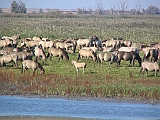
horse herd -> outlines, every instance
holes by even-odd
[[[6,63],[13,62],[16,67],[18,64],[18,60],[22,60],[22,73],[29,68],[33,70],[33,74],[34,76],[36,70],[39,69],[42,75],[45,71],[42,66],[38,61],[41,59],[44,61],[48,58],[52,59],[52,56],[58,57],[59,60],[64,59],[69,60],[69,56],[68,54],[70,53],[74,55],[78,51],[78,60],[85,58],[87,59],[92,58],[92,59],[100,64],[103,64],[103,61],[109,62],[109,65],[116,63],[119,67],[122,60],[129,61],[129,66],[134,66],[134,63],[136,59],[141,67],[140,74],[141,72],[143,76],[144,75],[144,70],[148,76],[148,71],[155,71],[156,78],[159,70],[160,50],[160,42],[149,44],[151,45],[137,43],[133,43],[133,42],[129,40],[125,40],[122,38],[115,39],[115,38],[105,40],[101,40],[97,37],[95,36],[87,38],[89,39],[84,38],[80,38],[63,40],[55,40],[53,41],[47,38],[36,37],[30,38],[21,39],[19,34],[11,37],[6,37],[8,36],[1,37],[0,44],[0,60],[1,66],[6,66]],[[83,68],[83,75],[85,69],[87,65],[85,62],[80,63],[75,60],[72,60],[72,64],[74,64],[78,75],[79,68]],[[142,51],[143,55],[143,57],[140,56],[140,51]],[[33,60],[33,56],[35,56],[35,59]]]

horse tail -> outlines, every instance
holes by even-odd
[[[64,55],[67,61],[68,59],[69,61],[69,57],[67,53],[63,48],[62,50]]]

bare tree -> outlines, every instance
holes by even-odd
[[[127,1],[118,1],[120,2],[116,5],[118,6],[114,6],[115,9],[119,11],[119,13],[120,13],[124,14],[127,10],[128,9],[128,5],[129,5]]]
[[[96,6],[96,14],[100,14],[99,15],[104,13],[104,7],[102,2],[98,2]]]

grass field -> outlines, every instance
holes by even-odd
[[[44,63],[40,61],[45,70],[46,75],[38,75],[38,70],[36,75],[32,76],[30,72],[25,74],[21,74],[21,62],[19,62],[19,66],[15,68],[10,65],[6,68],[0,68],[0,80],[1,84],[0,91],[1,94],[29,94],[56,95],[79,96],[104,97],[120,97],[124,98],[147,99],[160,99],[160,73],[156,79],[154,76],[154,72],[149,73],[149,77],[143,77],[139,74],[140,68],[136,61],[135,67],[128,67],[128,61],[122,61],[120,67],[117,67],[116,64],[109,66],[107,62],[102,65],[98,65],[98,63],[92,61],[91,59],[87,60],[79,60],[84,61],[88,64],[84,75],[81,74],[83,70],[80,70],[80,74],[76,75],[75,67],[71,63],[71,59],[77,59],[78,55],[78,49],[75,54],[69,54],[70,60],[68,61],[58,61],[58,58],[54,57],[51,61],[48,58]],[[27,14],[29,15],[6,15],[2,14],[0,18],[0,36],[12,36],[15,34],[21,34],[21,38],[24,38],[36,36],[47,37],[53,40],[71,38],[85,37],[87,38],[94,35],[98,36],[101,40],[105,39],[122,37],[128,40],[139,43],[147,43],[156,42],[160,41],[160,16],[149,15],[117,16],[83,16],[85,15],[77,16],[63,16],[41,15]]]

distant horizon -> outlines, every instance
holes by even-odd
[[[159,8],[160,6],[160,0],[127,0],[114,0],[110,1],[106,0],[61,0],[57,1],[53,0],[31,0],[33,1],[27,0],[21,0],[21,1],[25,3],[27,9],[74,9],[74,10],[79,8],[83,9],[90,9],[95,10],[97,5],[97,4],[101,4],[103,6],[104,10],[109,10],[109,9],[117,7],[117,9],[120,5],[120,2],[123,2],[127,4],[127,10],[129,10],[133,9],[137,7],[143,8],[145,9],[149,7],[150,5],[155,6]],[[0,8],[10,8],[13,1],[17,1],[18,2],[19,0],[1,0],[0,4]]]

